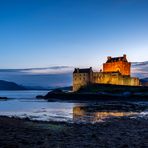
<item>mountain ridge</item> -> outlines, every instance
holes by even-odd
[[[40,86],[26,86],[17,84],[17,83],[4,80],[0,80],[0,90],[49,90],[49,88],[45,88]]]
[[[16,84],[16,83],[3,80],[0,80],[0,90],[26,90],[28,89],[24,87],[24,86]]]

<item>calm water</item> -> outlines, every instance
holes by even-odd
[[[0,115],[14,116],[23,118],[28,117],[33,120],[37,120],[52,121],[50,120],[57,121],[69,121],[72,119],[72,115],[74,104],[75,103],[68,103],[52,102],[48,102],[44,100],[39,100],[35,98],[38,95],[44,95],[49,91],[0,91],[0,96],[4,97],[13,98],[6,101],[0,101]]]
[[[147,117],[147,110],[140,112],[131,112],[133,111],[128,112],[116,110],[110,110],[104,109],[106,110],[100,110],[99,106],[95,103],[89,104],[91,103],[75,103],[55,102],[48,102],[44,100],[39,100],[35,98],[35,96],[40,95],[44,95],[48,92],[46,91],[0,91],[0,96],[8,97],[9,98],[13,98],[6,101],[0,101],[0,115],[13,116],[23,118],[27,117],[33,120],[52,121],[57,121],[78,122],[98,122],[103,121],[111,117],[120,117],[124,116],[133,117],[139,116],[137,117]],[[109,104],[108,102],[108,105],[116,105],[116,103],[114,104]],[[94,110],[94,105],[98,107]]]
[[[40,95],[44,95],[49,91],[45,91],[33,90],[28,91],[27,89],[27,91],[25,90],[23,91],[0,91],[0,95],[1,97],[16,98],[22,99],[23,98],[35,98],[35,96]]]

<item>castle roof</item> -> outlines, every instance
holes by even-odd
[[[88,73],[92,72],[92,68],[91,67],[89,68],[82,69],[76,68],[75,69],[73,73]]]
[[[126,55],[121,56],[123,57],[109,57],[107,58],[107,62],[105,63],[115,62],[122,61],[127,62]]]

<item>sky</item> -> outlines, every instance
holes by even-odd
[[[28,75],[36,74],[41,76],[57,74],[66,67],[66,74],[69,73],[69,69],[76,67],[93,67],[96,69],[101,67],[102,63],[106,61],[106,56],[121,56],[126,53],[130,62],[143,62],[148,61],[148,16],[147,18],[148,10],[148,0],[0,0],[0,68],[2,72],[0,72],[0,79],[14,79],[14,75],[10,75],[10,73],[4,73],[3,70],[16,69],[20,71],[16,75],[22,70],[27,69],[23,74]],[[53,72],[52,67],[60,67],[57,71]]]

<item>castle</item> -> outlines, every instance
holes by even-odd
[[[103,71],[101,70],[98,72],[93,72],[92,67],[86,69],[82,69],[76,68],[75,69],[73,73],[73,91],[77,91],[78,90],[82,87],[87,86],[91,84],[108,84],[121,85],[134,86],[138,86],[140,85],[140,81],[139,79],[135,77],[131,77],[131,63],[127,61],[127,58],[125,54],[121,57],[117,57],[111,58],[113,57],[107,57],[107,59],[106,63],[103,63]]]

